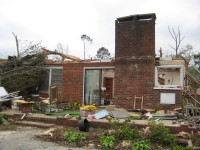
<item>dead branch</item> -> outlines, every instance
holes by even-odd
[[[47,55],[58,55],[62,57],[63,58],[69,59],[72,60],[82,60],[79,58],[71,55],[60,53],[61,52],[51,51],[44,48],[42,48],[44,54]]]
[[[15,37],[17,50],[17,58],[19,58],[19,44],[18,40],[17,35],[15,35],[12,31],[13,36]]]
[[[171,36],[175,42],[175,46],[173,48],[173,46],[169,44],[171,48],[175,50],[176,54],[176,58],[178,54],[178,50],[179,48],[181,43],[185,37],[181,37],[181,33],[178,26],[178,33],[175,32],[173,28],[171,30],[169,27],[168,25],[168,29]]]

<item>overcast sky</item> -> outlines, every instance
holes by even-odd
[[[137,14],[152,13],[156,13],[157,20],[156,21],[156,52],[161,46],[165,54],[170,54],[175,52],[170,48],[169,44],[173,45],[174,43],[168,31],[168,26],[175,29],[180,28],[181,33],[185,38],[182,43],[182,47],[189,43],[193,45],[196,49],[200,49],[200,0],[0,0],[0,58],[7,58],[8,55],[16,55],[16,49],[15,40],[12,31],[16,34],[21,41],[25,41],[25,40],[38,42],[41,41],[43,46],[51,50],[55,49],[58,42],[62,43],[69,46],[69,54],[71,54],[83,58],[83,44],[80,37],[84,34],[88,35],[89,37],[93,39],[93,44],[89,47],[86,55],[87,57],[95,55],[97,50],[101,47],[106,47],[114,57],[115,43],[115,22],[116,18],[126,16]]]

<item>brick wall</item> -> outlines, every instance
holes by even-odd
[[[114,65],[114,63],[112,62],[90,62],[86,63],[67,63],[63,65],[63,101],[66,102],[78,102],[82,104],[83,96],[83,85],[84,67],[113,67]]]
[[[146,14],[144,15],[138,15],[125,17],[117,19],[115,23],[115,30],[116,36],[115,43],[116,47],[115,60],[115,104],[119,107],[123,107],[127,109],[133,109],[134,98],[135,96],[139,97],[144,96],[144,108],[163,108],[168,109],[172,105],[160,105],[160,93],[163,92],[176,93],[176,101],[179,106],[180,98],[180,91],[158,90],[153,90],[154,86],[155,62],[155,21],[156,17],[155,14]],[[136,103],[136,108],[140,108],[140,102]]]
[[[133,104],[134,96],[142,96],[150,98],[153,90],[154,82],[154,75],[155,53],[155,14],[148,16],[153,20],[137,20],[140,18],[137,16],[130,16],[117,19],[115,24],[116,32],[116,38],[115,42],[116,46],[115,75],[115,101],[116,105],[129,109],[133,108]]]

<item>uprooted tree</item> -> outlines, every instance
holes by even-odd
[[[0,82],[1,86],[4,86],[8,92],[20,91],[20,95],[21,95],[25,98],[29,97],[36,92],[37,92],[39,84],[39,79],[41,75],[42,74],[46,71],[45,66],[46,62],[48,58],[47,56],[50,55],[57,55],[61,56],[63,60],[65,59],[69,59],[73,61],[80,61],[80,58],[76,57],[66,54],[60,53],[62,52],[52,51],[48,50],[42,46],[41,42],[29,42],[25,41],[24,43],[18,43],[18,38],[17,41],[18,50],[20,49],[21,51],[17,51],[17,57],[15,56],[8,56],[8,60],[4,63],[0,65]]]
[[[20,95],[21,95],[25,98],[31,97],[30,96],[30,95],[36,92],[39,82],[39,78],[40,74],[44,72],[45,70],[43,66],[44,65],[46,60],[46,56],[45,54],[41,52],[41,43],[39,43],[29,42],[23,49],[23,51],[18,57],[14,56],[9,56],[7,61],[4,63],[0,65],[0,77],[1,85],[5,87],[8,92],[20,91]]]

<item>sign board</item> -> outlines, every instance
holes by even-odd
[[[175,104],[175,93],[160,93],[160,103],[163,104]]]

